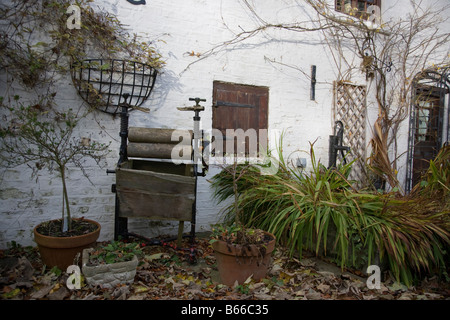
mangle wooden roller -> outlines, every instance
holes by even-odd
[[[163,129],[159,128],[146,128],[130,127],[128,137],[128,144],[127,151],[128,157],[150,158],[165,159],[173,159],[173,155],[172,152],[177,152],[184,151],[182,155],[176,154],[186,160],[190,160],[193,149],[192,146],[193,132],[188,130]]]

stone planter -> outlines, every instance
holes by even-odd
[[[133,283],[136,272],[136,268],[138,264],[138,259],[135,255],[131,261],[112,263],[114,264],[89,265],[89,253],[94,249],[84,249],[82,259],[82,273],[84,274],[87,284],[94,286],[98,285],[103,288],[112,288],[119,284],[129,284]]]

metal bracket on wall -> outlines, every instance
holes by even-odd
[[[228,107],[236,107],[251,108],[255,108],[255,106],[253,105],[246,104],[234,103],[222,101],[216,101],[213,105],[213,107],[227,106]]]
[[[315,100],[315,93],[316,79],[316,66],[314,65],[312,65],[311,70],[311,89],[310,100]]]

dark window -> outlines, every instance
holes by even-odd
[[[222,133],[223,141],[222,148],[216,143],[216,150],[212,150],[213,155],[221,156],[234,154],[235,156],[239,150],[245,150],[245,156],[256,156],[251,152],[255,150],[255,139],[257,144],[256,151],[259,151],[260,144],[267,145],[268,104],[268,88],[215,81],[213,85],[213,102],[212,127]],[[245,135],[245,141],[238,141],[237,137],[232,135],[233,131],[237,133],[240,128]],[[234,150],[228,150],[227,145],[230,141],[234,141]],[[244,156],[241,151],[238,155],[239,157]],[[241,143],[240,148],[238,150],[238,143]],[[266,134],[259,134],[265,130]],[[227,129],[229,134],[227,136]]]
[[[367,11],[368,7],[372,5],[377,5],[375,6],[381,7],[381,0],[335,0],[335,7],[336,11],[342,12],[350,15],[364,19],[368,19],[370,15]]]

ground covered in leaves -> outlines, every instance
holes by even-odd
[[[66,285],[69,274],[56,268],[49,269],[42,265],[37,248],[31,247],[14,247],[0,252],[0,299],[19,300],[169,300],[177,299],[188,300],[372,300],[450,300],[450,283],[440,281],[435,277],[424,278],[419,285],[408,288],[387,276],[381,284],[380,289],[368,289],[365,276],[341,270],[332,264],[312,256],[301,259],[289,258],[281,247],[273,255],[272,263],[267,277],[257,282],[250,278],[244,284],[231,287],[220,284],[213,253],[206,238],[196,238],[195,253],[197,263],[189,264],[189,251],[178,250],[170,246],[142,245],[144,254],[138,267],[134,283],[130,285],[119,285],[110,289],[89,286],[82,280],[81,289],[69,290]],[[182,248],[189,248],[190,244],[186,241]]]

